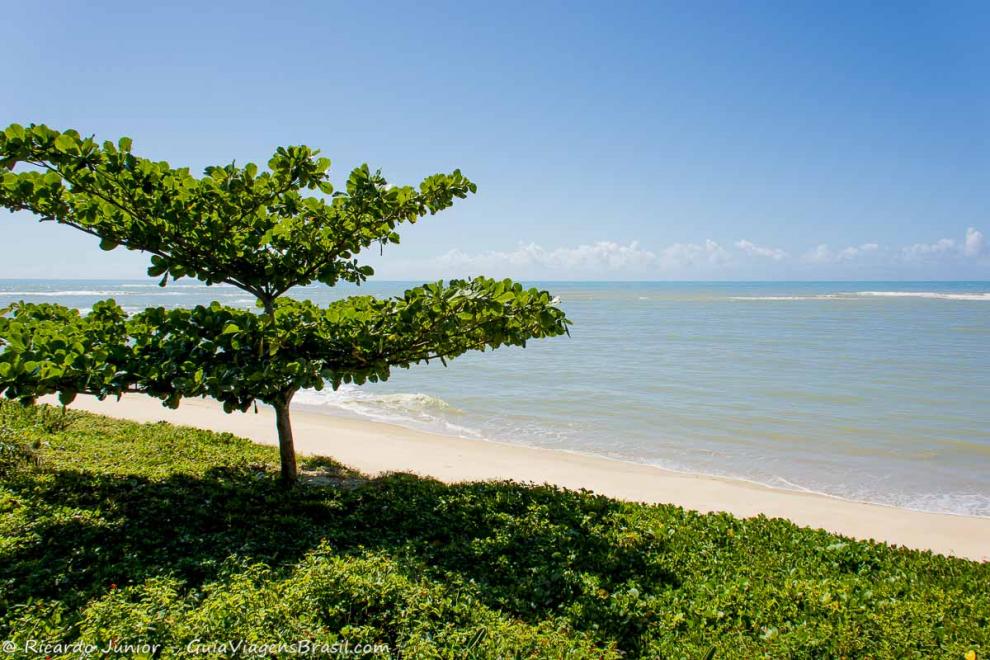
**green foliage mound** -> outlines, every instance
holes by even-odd
[[[14,461],[0,478],[0,639],[156,644],[162,658],[186,655],[190,643],[241,640],[258,648],[283,642],[387,644],[393,657],[675,657],[957,657],[990,651],[990,565],[848,539],[764,517],[742,520],[723,514],[700,515],[675,507],[624,503],[589,493],[507,483],[446,484],[402,474],[369,480],[323,458],[303,458],[300,487],[288,491],[278,485],[276,451],[233,436],[161,424],[138,424],[71,412],[63,419],[49,408],[0,405],[0,425],[9,441],[33,449],[38,461]]]

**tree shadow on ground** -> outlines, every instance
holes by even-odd
[[[312,459],[304,466],[311,482],[286,491],[264,467],[213,468],[201,476],[176,474],[160,479],[69,470],[48,471],[41,480],[30,475],[9,481],[9,487],[36,511],[28,541],[19,546],[0,569],[3,598],[7,605],[40,598],[57,599],[73,609],[113,585],[137,584],[155,576],[172,575],[194,589],[215,578],[226,558],[234,555],[286,569],[324,541],[340,554],[358,554],[373,550],[387,553],[415,572],[423,572],[445,580],[476,585],[481,601],[514,617],[531,622],[566,613],[578,629],[607,619],[615,629],[595,631],[611,639],[632,641],[650,625],[648,617],[603,616],[610,600],[601,595],[632,588],[654,592],[677,587],[677,578],[664,563],[663,541],[646,529],[631,528],[623,503],[549,487],[531,487],[507,482],[451,485],[402,473],[364,481],[327,459]]]

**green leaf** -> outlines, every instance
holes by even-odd
[[[69,136],[63,133],[58,136],[55,140],[55,146],[62,151],[73,152],[77,151],[78,149],[76,141]]]
[[[4,131],[5,137],[9,140],[24,140],[25,136],[26,136],[24,128],[18,124],[10,124]]]

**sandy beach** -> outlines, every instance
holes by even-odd
[[[505,479],[533,483],[549,483],[572,489],[584,488],[619,499],[652,503],[671,503],[702,512],[725,511],[745,518],[760,514],[788,519],[796,523],[862,539],[874,539],[898,545],[984,561],[990,560],[990,518],[928,513],[845,500],[820,495],[774,489],[746,482],[680,473],[649,466],[581,454],[457,438],[368,421],[341,418],[302,410],[292,411],[296,448],[300,454],[326,455],[372,476],[388,472],[409,472],[449,482]],[[165,408],[155,399],[141,395],[126,395],[119,401],[79,396],[71,407],[113,417],[143,422],[159,421],[228,432],[265,444],[276,444],[273,412],[259,405],[259,412],[225,414],[214,400],[186,399],[176,411]]]

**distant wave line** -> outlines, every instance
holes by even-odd
[[[187,295],[183,292],[167,291],[152,293],[140,293],[124,291],[104,290],[77,290],[55,291],[4,291],[0,290],[0,296],[29,296],[52,297],[104,296],[123,296],[144,295],[163,296],[161,295],[174,296]]]
[[[990,302],[990,292],[970,293],[913,292],[897,291],[861,291],[859,292],[849,292],[811,295],[745,296],[731,296],[730,300],[749,301],[803,301],[826,300],[853,300],[869,298],[911,298],[964,301],[983,301]]]
[[[122,291],[74,290],[66,291],[0,291],[0,295],[5,296],[42,296],[46,297],[71,296],[99,296],[122,295],[131,295],[126,292]]]

